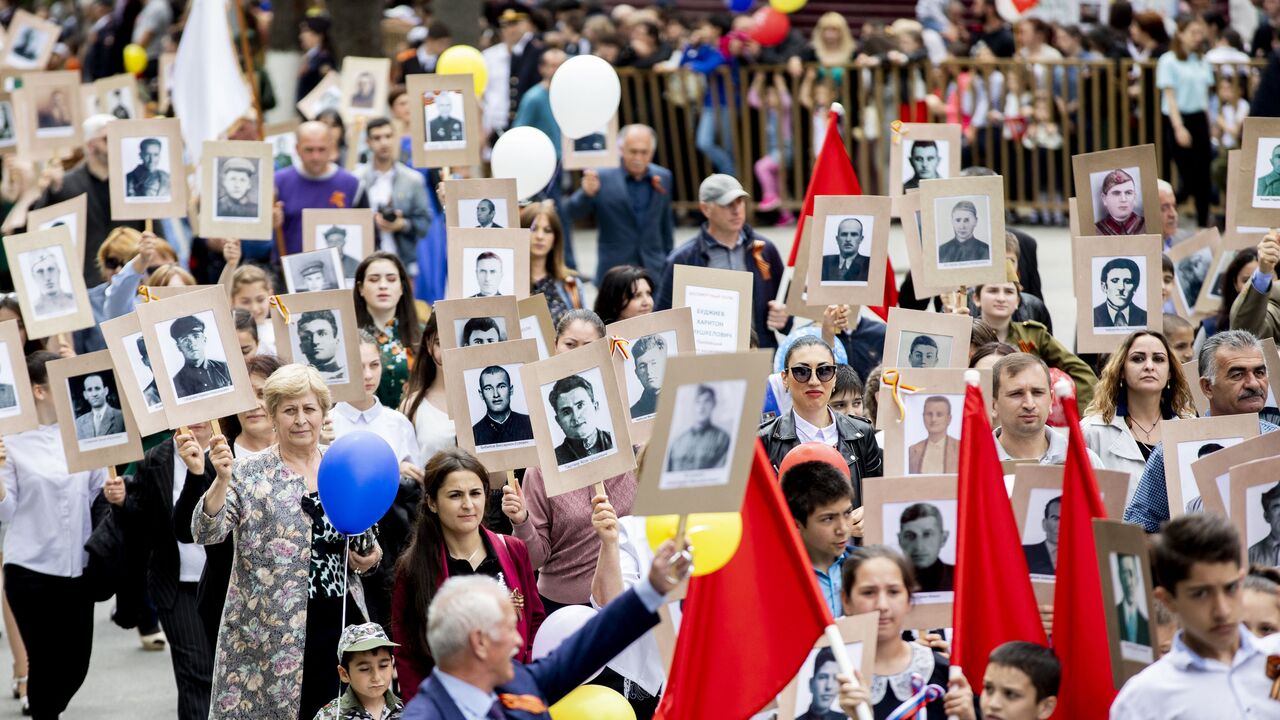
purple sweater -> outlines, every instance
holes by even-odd
[[[275,172],[275,185],[278,200],[284,203],[284,220],[283,229],[286,254],[302,252],[302,211],[309,208],[348,208],[353,207],[360,181],[352,174],[340,168],[332,175],[322,180],[315,180],[302,176],[295,167],[290,166]],[[273,259],[276,259],[276,251],[273,246]]]

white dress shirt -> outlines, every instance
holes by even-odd
[[[90,507],[108,477],[105,469],[74,473],[68,473],[65,450],[58,425],[41,425],[36,430],[4,436],[8,459],[0,468],[5,494],[0,503],[0,522],[8,525],[3,546],[5,563],[17,565],[36,572],[63,577],[80,577],[90,557],[84,547],[92,531]]]
[[[385,172],[378,172],[371,164],[369,168],[373,179],[367,192],[368,206],[376,212],[382,208],[392,204],[393,198],[393,182],[395,171],[395,167]],[[397,254],[397,247],[394,233],[378,230],[378,249],[393,254]]]
[[[199,544],[177,541],[180,565],[179,570],[179,582],[199,582],[206,560],[205,547]],[[173,479],[172,502],[176,505],[186,482],[188,469],[175,448],[173,463]]]
[[[794,417],[797,437],[801,443],[818,442],[834,447],[838,441],[838,427],[833,414],[831,416],[831,421],[826,427],[818,428],[802,418],[799,414],[795,412]],[[829,407],[827,412],[832,413]]]
[[[418,441],[413,424],[401,413],[388,409],[375,399],[375,403],[369,410],[359,411],[347,402],[340,402],[335,405],[331,414],[335,438],[340,438],[353,431],[361,430],[375,433],[387,441],[395,453],[398,461],[411,463],[417,466],[421,465],[418,446]]]

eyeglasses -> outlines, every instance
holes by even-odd
[[[836,373],[836,366],[832,364],[821,364],[815,368],[805,365],[800,365],[794,366],[788,369],[788,373],[798,382],[803,383],[807,383],[815,372],[820,383],[830,382],[834,377]]]

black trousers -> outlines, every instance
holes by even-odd
[[[1194,198],[1198,227],[1207,227],[1210,223],[1210,209],[1212,197],[1212,177],[1211,168],[1213,153],[1208,118],[1205,112],[1182,114],[1183,124],[1192,138],[1191,148],[1183,148],[1177,144],[1172,125],[1167,116],[1164,118],[1165,142],[1178,171],[1181,186],[1176,193],[1179,204],[1190,196]],[[1153,214],[1148,210],[1147,217],[1151,218]]]
[[[168,640],[178,692],[178,719],[183,720],[206,720],[209,714],[211,691],[211,679],[214,654],[197,608],[197,582],[180,582],[172,608],[158,610],[160,623]]]
[[[26,638],[29,668],[28,696],[32,717],[38,720],[56,720],[65,709],[86,678],[90,662],[93,636],[93,602],[81,578],[70,578],[39,573],[17,565],[4,564],[4,589],[20,633]]]

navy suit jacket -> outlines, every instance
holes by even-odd
[[[659,622],[658,614],[650,613],[632,588],[611,602],[604,609],[548,656],[526,665],[513,661],[514,677],[512,681],[496,688],[496,694],[529,695],[538,697],[549,707],[574,689]],[[403,716],[403,720],[463,720],[463,715],[434,673],[422,682],[415,697],[406,707]],[[521,710],[503,708],[504,717],[519,720],[550,717],[548,713],[535,714]]]
[[[566,209],[570,219],[578,219],[594,213],[598,224],[600,238],[595,282],[599,286],[604,275],[610,268],[621,265],[636,265],[644,267],[655,279],[661,276],[667,257],[674,248],[674,218],[670,201],[674,189],[671,170],[650,163],[647,173],[651,178],[658,175],[663,191],[651,191],[648,210],[638,217],[632,208],[631,197],[626,186],[626,173],[621,167],[600,169],[600,189],[593,198],[580,189],[566,201]]]

